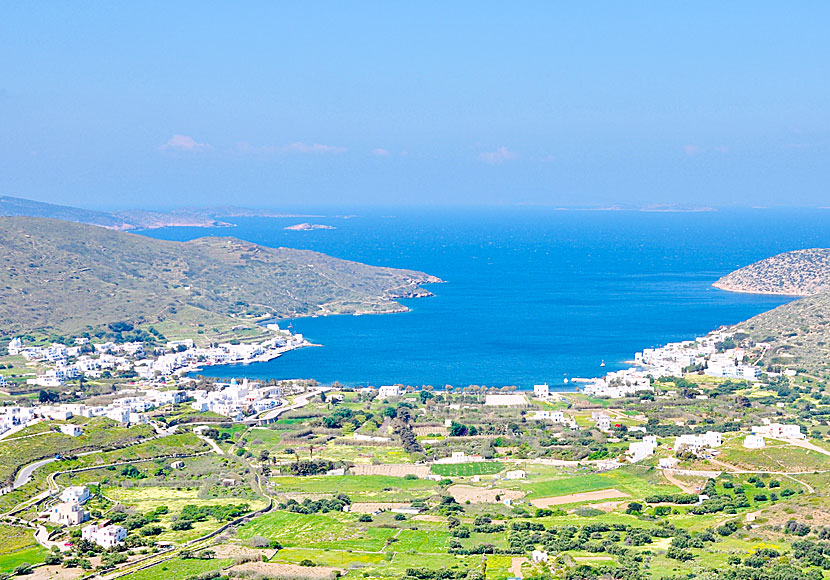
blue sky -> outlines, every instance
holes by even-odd
[[[0,22],[0,194],[93,207],[159,207],[229,203],[262,207],[383,204],[540,204],[564,206],[656,203],[702,205],[830,205],[830,34],[830,4],[823,2],[290,2],[39,2],[4,2]]]

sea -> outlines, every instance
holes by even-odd
[[[434,297],[402,301],[411,311],[398,314],[299,318],[279,323],[323,346],[298,349],[266,363],[207,367],[202,374],[227,378],[277,379],[312,378],[326,385],[336,381],[349,386],[394,384],[515,386],[524,390],[542,382],[564,390],[573,386],[571,379],[601,376],[606,372],[629,367],[635,351],[697,337],[721,326],[734,324],[787,302],[793,298],[732,293],[713,288],[711,283],[734,269],[784,251],[812,247],[830,247],[830,209],[734,209],[694,212],[572,210],[522,207],[417,209],[407,208],[314,210],[321,218],[233,218],[234,226],[211,228],[172,227],[142,232],[149,237],[184,241],[208,235],[232,236],[267,246],[301,248],[374,265],[421,270],[441,278],[445,283],[427,285]],[[284,228],[302,222],[330,225],[332,230],[292,231]]]

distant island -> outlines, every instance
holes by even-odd
[[[167,338],[191,338],[201,343],[260,335],[260,324],[269,319],[315,315],[400,312],[408,310],[395,299],[432,296],[418,284],[442,281],[423,272],[372,266],[331,257],[314,251],[266,247],[229,237],[207,237],[185,242],[165,241],[84,224],[32,217],[0,217],[0,245],[3,249],[0,271],[0,335],[12,336],[26,333],[61,334],[120,330],[162,333]]]
[[[332,230],[337,229],[333,226],[322,224],[300,223],[294,225],[285,227],[284,230],[299,231],[324,230]]]
[[[286,217],[305,218],[318,216],[288,214],[265,210],[235,207],[201,208],[184,208],[167,211],[133,210],[106,212],[52,204],[8,196],[0,196],[0,216],[37,217],[82,223],[120,231],[152,229],[167,227],[229,227],[235,225],[225,220],[237,217]]]

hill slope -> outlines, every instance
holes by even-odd
[[[830,249],[814,248],[783,253],[757,262],[739,269],[719,279],[713,286],[727,291],[764,294],[773,294],[799,296],[807,296],[830,290]]]
[[[792,368],[803,369],[816,374],[827,375],[830,370],[830,291],[796,300],[754,317],[736,326],[747,333],[757,342],[766,342],[771,346],[764,356],[764,361],[768,364],[775,364]]]
[[[208,337],[237,326],[250,329],[258,317],[363,312],[392,312],[406,310],[393,299],[431,295],[417,284],[441,281],[421,272],[375,267],[334,258],[311,251],[264,247],[232,238],[203,238],[184,243],[164,241],[82,224],[31,217],[0,217],[0,334],[40,331],[71,333],[123,321],[141,326],[154,325],[169,337],[198,332]]]
[[[770,347],[763,355],[763,363],[801,369],[823,375],[830,371],[830,249],[814,248],[783,253],[739,269],[721,278],[713,286],[727,291],[798,296],[802,298],[756,316],[735,327],[747,332],[755,342],[769,343]]]
[[[61,220],[90,224],[112,229],[128,229],[128,224],[122,219],[109,213],[47,203],[7,196],[0,196],[0,216],[40,217]]]

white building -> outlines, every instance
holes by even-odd
[[[106,549],[111,548],[123,542],[127,535],[127,530],[120,526],[109,524],[111,525],[100,526],[97,524],[91,524],[83,528],[82,533],[82,538],[92,542]]]
[[[751,434],[746,436],[743,443],[743,447],[749,449],[760,449],[765,447],[765,441],[762,435],[755,434]]]
[[[66,488],[62,491],[60,497],[63,502],[83,504],[91,498],[91,494],[86,486],[74,486]]]
[[[78,425],[70,424],[61,424],[59,428],[61,433],[69,436],[76,437],[82,434],[82,429]]]
[[[722,445],[722,434],[718,432],[710,431],[703,435],[685,434],[676,438],[675,443],[675,450],[680,451],[687,450],[697,455],[707,448],[715,448]]]
[[[504,480],[526,479],[526,472],[523,470],[513,470],[507,471],[504,475]]]
[[[548,420],[554,423],[565,423],[566,419],[563,411],[559,410],[555,411],[544,410],[540,411],[534,411],[532,415],[528,419],[535,420]]]
[[[378,388],[378,398],[392,398],[400,396],[400,388],[396,385],[385,385]]]
[[[629,443],[628,460],[633,463],[640,461],[654,454],[657,444],[656,436],[652,435],[649,435],[644,437],[641,441]]]
[[[756,434],[763,435],[773,438],[788,439],[806,439],[805,435],[801,433],[800,425],[773,423],[769,425],[757,426],[752,426],[752,432]]]
[[[13,356],[19,355],[23,349],[23,344],[21,338],[16,337],[11,340],[7,348],[9,354]]]
[[[543,562],[548,562],[548,554],[546,551],[534,550],[531,553],[531,558],[532,562],[536,563]]]
[[[534,385],[533,389],[534,393],[534,397],[539,398],[545,399],[549,397],[550,391],[549,387],[546,383],[539,385]]]
[[[611,421],[610,416],[604,413],[600,412],[592,412],[592,418],[594,421],[598,430],[606,432],[611,430]]]

